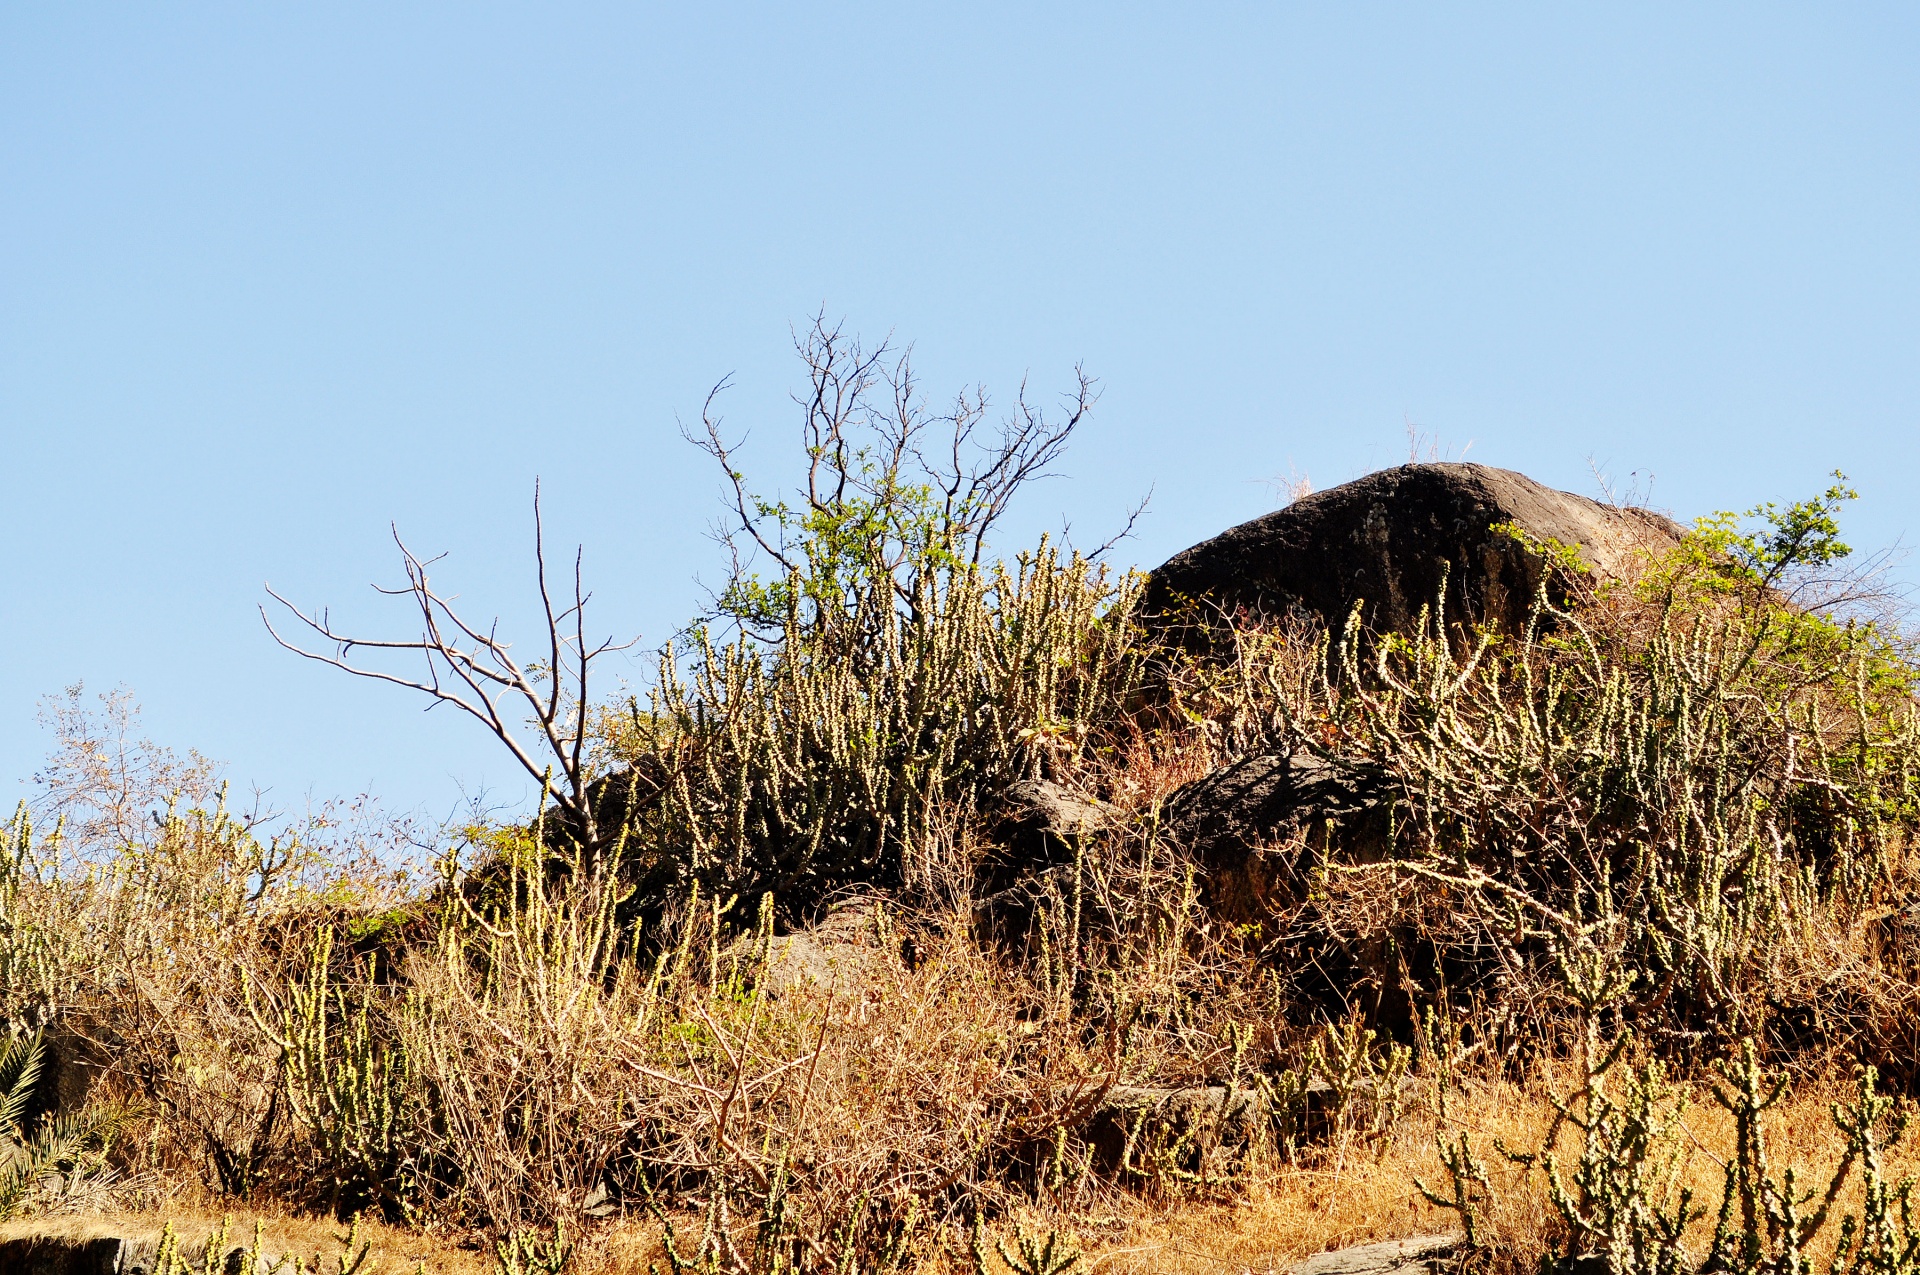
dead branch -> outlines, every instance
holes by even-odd
[[[545,662],[523,665],[512,655],[512,644],[499,637],[497,618],[483,627],[469,622],[433,584],[428,570],[445,555],[422,559],[392,530],[407,581],[402,587],[373,586],[380,595],[410,600],[420,627],[417,637],[393,639],[365,638],[338,630],[326,609],[306,612],[268,585],[265,592],[327,649],[313,649],[282,635],[263,604],[259,613],[273,641],[295,654],[365,679],[393,684],[428,696],[431,708],[447,704],[481,722],[543,790],[589,848],[598,848],[601,840],[587,794],[586,712],[593,664],[599,657],[630,648],[635,643],[606,640],[589,647],[585,637],[585,614],[591,595],[584,589],[582,551],[576,550],[571,603],[557,606],[548,582],[539,486],[536,481],[534,499],[536,575],[546,633]],[[422,671],[413,676],[354,660],[355,651],[404,653],[419,657]],[[521,736],[527,726],[537,738],[531,744]]]
[[[808,388],[793,400],[801,410],[800,442],[807,464],[792,503],[754,495],[748,488],[735,457],[746,436],[729,440],[714,406],[731,379],[724,379],[707,395],[698,429],[683,429],[683,436],[714,459],[726,476],[725,514],[715,533],[733,557],[732,585],[746,580],[756,558],[772,563],[784,577],[805,574],[810,564],[801,551],[818,526],[871,516],[881,529],[866,548],[887,572],[898,575],[927,550],[978,565],[990,535],[1022,488],[1047,475],[1096,401],[1095,383],[1080,366],[1058,414],[1032,403],[1023,382],[1012,409],[991,438],[981,429],[991,409],[984,388],[961,391],[946,411],[930,408],[915,378],[910,348],[896,350],[889,339],[869,350],[820,313],[795,340],[795,350],[808,369]],[[902,603],[912,603],[904,581],[900,583]]]

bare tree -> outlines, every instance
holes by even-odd
[[[796,351],[809,370],[809,387],[794,400],[802,410],[801,441],[807,469],[793,501],[753,494],[735,458],[744,437],[729,441],[715,407],[731,379],[717,383],[704,404],[699,428],[684,430],[686,437],[717,461],[730,483],[727,513],[715,533],[733,558],[729,589],[719,600],[719,612],[753,624],[760,620],[739,596],[757,559],[765,559],[785,577],[819,578],[823,556],[846,552],[850,544],[878,560],[868,563],[896,576],[929,559],[978,565],[991,534],[1020,488],[1046,475],[1096,401],[1095,383],[1080,366],[1057,415],[1030,402],[1024,381],[1010,410],[994,429],[984,388],[962,391],[944,411],[930,408],[915,379],[910,349],[897,350],[886,340],[871,351],[820,313],[795,340]]]
[[[30,805],[42,822],[63,824],[66,846],[82,857],[116,853],[124,847],[149,844],[157,834],[159,814],[171,806],[212,808],[222,800],[223,788],[219,765],[192,749],[183,756],[140,733],[141,710],[131,691],[122,686],[96,696],[98,708],[88,706],[82,685],[75,683],[58,696],[41,700],[39,721],[55,735],[54,753],[32,775],[39,792]]]
[[[585,613],[591,596],[583,588],[581,549],[576,548],[570,604],[557,607],[548,579],[539,488],[535,483],[534,520],[537,581],[546,630],[546,650],[541,661],[522,664],[499,634],[497,618],[482,627],[463,618],[431,582],[428,569],[445,555],[422,559],[393,531],[403,562],[407,584],[393,588],[374,586],[384,596],[408,599],[416,613],[421,631],[411,638],[374,640],[337,631],[327,610],[304,611],[268,586],[267,594],[328,649],[312,649],[282,636],[263,605],[261,617],[274,641],[291,652],[360,677],[408,688],[431,697],[430,708],[448,704],[478,720],[503,744],[526,773],[538,781],[587,849],[598,850],[603,840],[588,793],[590,762],[587,722],[590,676],[596,659],[633,646],[608,639],[590,646],[585,637]],[[424,668],[413,676],[355,661],[355,652],[402,652],[419,658]]]

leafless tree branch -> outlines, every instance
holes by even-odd
[[[304,643],[282,634],[264,604],[259,613],[273,641],[295,654],[358,677],[399,686],[429,697],[429,709],[447,704],[480,722],[543,789],[589,848],[598,849],[601,838],[588,795],[587,709],[593,663],[602,656],[630,648],[635,643],[607,640],[590,647],[585,639],[585,614],[590,597],[584,588],[583,551],[576,550],[571,603],[557,606],[548,581],[539,486],[536,481],[534,500],[536,576],[547,640],[545,662],[522,666],[499,635],[497,618],[482,629],[468,622],[434,585],[427,570],[441,558],[421,559],[393,529],[406,580],[404,587],[373,586],[383,596],[410,599],[416,613],[419,635],[408,638],[365,638],[336,629],[327,610],[304,610],[268,585],[267,596],[292,617],[306,636]],[[356,652],[407,652],[419,657],[422,671],[412,676],[355,659]],[[538,736],[535,745],[521,737],[526,728]]]
[[[732,585],[748,579],[755,558],[770,562],[785,576],[804,573],[808,565],[795,550],[800,522],[813,515],[830,521],[859,512],[893,520],[870,546],[888,572],[899,572],[917,552],[932,549],[978,565],[989,538],[1022,488],[1048,474],[1097,400],[1095,383],[1081,366],[1058,414],[1032,403],[1024,383],[995,435],[983,437],[990,404],[983,388],[962,391],[945,411],[930,409],[916,382],[910,348],[895,350],[890,339],[869,350],[821,313],[795,339],[795,348],[808,370],[808,389],[794,399],[801,412],[800,440],[806,460],[796,508],[749,493],[713,405],[730,380],[717,384],[702,409],[701,429],[682,432],[721,466],[728,483],[727,513],[716,534],[729,548],[733,563]],[[1122,532],[1106,548],[1128,535],[1141,509],[1135,509]]]

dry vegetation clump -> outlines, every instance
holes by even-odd
[[[708,894],[746,902],[770,891],[789,916],[850,883],[906,888],[918,899],[951,898],[942,846],[956,811],[978,811],[1017,779],[1078,773],[1137,677],[1138,655],[1122,622],[1137,592],[1135,581],[1043,542],[1010,563],[973,567],[936,554],[894,571],[881,559],[860,563],[830,601],[808,601],[811,586],[784,590],[778,628],[770,642],[746,630],[725,646],[697,631],[691,668],[684,678],[669,647],[648,707],[631,700],[623,717],[604,721],[623,774],[661,776],[658,789],[639,802],[644,840],[671,848],[675,887],[698,882]]]
[[[1330,987],[1362,987],[1370,1010],[1405,1035],[1427,1010],[1509,1007],[1535,1043],[1559,999],[1554,953],[1567,943],[1606,945],[1630,981],[1618,1014],[1662,1049],[1715,1052],[1751,1035],[1791,1052],[1858,1052],[1904,1078],[1910,1070],[1911,958],[1906,921],[1916,808],[1914,666],[1892,632],[1792,607],[1764,575],[1714,542],[1699,540],[1564,610],[1541,601],[1526,634],[1462,633],[1433,614],[1416,634],[1369,637],[1351,627],[1338,643],[1287,634],[1237,633],[1239,660],[1179,685],[1181,707],[1209,718],[1235,751],[1280,753],[1344,772],[1351,787],[1381,794],[1363,827],[1347,813],[1275,829],[1263,875],[1286,883],[1261,925],[1285,964],[1318,966]]]
[[[547,609],[549,652],[525,664],[486,626],[465,624],[406,555],[422,637],[314,653],[460,705],[508,742],[548,795],[527,825],[478,823],[435,841],[429,868],[395,871],[396,835],[325,811],[294,826],[235,816],[206,765],[134,741],[125,703],[60,709],[40,831],[23,808],[0,861],[0,1012],[38,1076],[0,1062],[0,1125],[19,1134],[7,1206],[50,1215],[104,1199],[199,1235],[220,1212],[373,1219],[385,1250],[439,1269],[719,1272],[1269,1268],[1328,1245],[1462,1225],[1462,1265],[1493,1271],[1752,1272],[1909,1275],[1920,1255],[1898,1176],[1910,1159],[1896,1094],[1916,1085],[1912,848],[1920,745],[1909,655],[1887,628],[1793,605],[1793,575],[1837,558],[1833,491],[1746,532],[1720,520],[1631,580],[1540,607],[1525,634],[1465,632],[1436,613],[1413,634],[1237,629],[1228,659],[1157,647],[1133,622],[1138,581],[1050,543],[1002,564],[984,546],[1013,491],[1045,469],[1092,398],[1083,380],[1063,425],[1021,405],[1000,436],[976,447],[984,404],[928,412],[909,372],[820,328],[807,340],[806,483],[789,502],[735,490],[735,573],[641,696],[590,696],[584,588]],[[1172,797],[1227,764],[1270,755],[1341,777],[1351,804],[1330,813],[1303,803],[1246,852],[1270,886],[1250,911],[1224,906],[1216,862],[1168,831]],[[1015,792],[1041,781],[1085,814],[1070,827],[1010,818]],[[367,650],[424,658],[425,675],[348,664]],[[734,477],[732,452],[711,415],[702,442]]]

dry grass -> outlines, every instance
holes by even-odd
[[[1088,1247],[1089,1268],[1122,1272],[1279,1272],[1315,1253],[1376,1241],[1452,1230],[1451,1219],[1424,1202],[1413,1187],[1404,1162],[1397,1156],[1351,1167],[1338,1174],[1301,1170],[1286,1172],[1251,1188],[1244,1199],[1228,1203],[1166,1205],[1132,1221],[1120,1236]]]
[[[1493,1270],[1531,1273],[1559,1233],[1541,1173],[1504,1163],[1492,1150],[1497,1140],[1512,1148],[1536,1147],[1554,1117],[1546,1085],[1561,1093],[1568,1076],[1555,1083],[1540,1075],[1525,1085],[1475,1083],[1451,1098],[1447,1122],[1427,1108],[1409,1117],[1386,1154],[1342,1169],[1272,1167],[1238,1199],[1216,1204],[1183,1199],[1138,1213],[1117,1232],[1092,1233],[1086,1246],[1089,1268],[1127,1272],[1279,1272],[1315,1253],[1367,1242],[1458,1230],[1458,1216],[1427,1204],[1414,1185],[1416,1178],[1438,1187],[1446,1177],[1431,1140],[1435,1131],[1467,1129],[1486,1152],[1497,1197],[1486,1218],[1497,1241]],[[1794,1166],[1801,1182],[1824,1189],[1844,1150],[1830,1118],[1830,1104],[1852,1096],[1853,1077],[1832,1074],[1802,1083],[1762,1121],[1775,1170]],[[1687,1242],[1699,1257],[1705,1255],[1734,1139],[1731,1117],[1714,1102],[1703,1083],[1684,1087],[1686,1100],[1672,1187],[1690,1189],[1709,1212],[1688,1231]],[[1888,1150],[1884,1168],[1889,1181],[1920,1178],[1920,1137]],[[1830,1223],[1807,1250],[1811,1269],[1828,1269],[1839,1228]],[[1862,1208],[1862,1181],[1855,1172],[1836,1203],[1837,1215]]]
[[[790,1269],[965,1268],[969,1222],[1070,1232],[1099,1271],[1269,1271],[1330,1247],[1450,1228],[1413,1182],[1444,1185],[1434,1137],[1467,1130],[1495,1172],[1487,1229],[1497,1272],[1531,1269],[1557,1236],[1541,1175],[1503,1164],[1492,1147],[1538,1145],[1580,1028],[1630,1022],[1671,1059],[1755,1036],[1817,1077],[1768,1117],[1775,1165],[1829,1166],[1840,1148],[1823,1104],[1843,1086],[1836,1060],[1911,1036],[1915,936],[1903,936],[1920,725],[1885,653],[1835,633],[1617,625],[1626,635],[1489,645],[1470,669],[1443,639],[1384,645],[1377,667],[1338,662],[1312,633],[1246,633],[1228,667],[1174,664],[1151,704],[1121,694],[1143,656],[1099,605],[1131,590],[1044,556],[901,629],[888,576],[853,618],[886,638],[877,671],[833,656],[875,634],[789,630],[783,655],[741,645],[661,716],[631,713],[635,772],[664,777],[657,806],[629,811],[628,859],[572,845],[550,828],[473,828],[437,883],[407,887],[316,845],[268,838],[211,805],[203,773],[159,823],[122,819],[154,795],[100,791],[78,841],[56,854],[17,823],[0,899],[0,1014],[84,1036],[101,1072],[95,1095],[130,1106],[111,1167],[168,1195],[127,1223],[155,1230],[163,1214],[196,1240],[234,1200],[261,1206],[270,1243],[324,1250],[338,1226],[302,1218],[366,1210],[421,1226],[374,1233],[390,1262],[452,1272],[488,1269],[486,1242],[520,1228],[587,1227],[576,1269],[637,1273],[662,1257],[651,1208],[665,1209],[688,1250],[703,1239],[702,1206],[724,1200],[730,1237],[758,1233]],[[1301,750],[1372,768],[1395,804],[1394,843],[1356,866],[1331,827],[1274,830],[1301,859],[1298,889],[1258,926],[1228,927],[1204,908],[1192,848],[1168,844],[1156,816],[1168,793],[1234,757]],[[1096,1171],[1088,1116],[1111,1087],[1222,1086],[1272,1103],[1251,1151],[1201,1138]],[[1103,803],[1103,822],[1009,866],[992,800],[1009,779],[1038,774]],[[785,977],[774,931],[827,898],[829,885],[873,892],[839,952],[844,981],[813,988]],[[1729,1121],[1698,1089],[1684,1124],[1676,1179],[1717,1204]],[[1338,1112],[1305,1137],[1308,1082],[1340,1092]],[[1394,1095],[1410,1054],[1364,1036],[1368,1024],[1420,1047],[1405,1105]],[[1808,1040],[1787,1040],[1774,1006],[1814,1011]],[[788,873],[799,904],[737,892]],[[61,800],[118,781],[82,766]],[[236,1240],[257,1216],[235,1208]]]
[[[329,1265],[342,1250],[346,1227],[332,1219],[274,1209],[204,1202],[191,1205],[177,1202],[157,1211],[126,1211],[17,1219],[0,1225],[0,1240],[28,1237],[49,1237],[78,1240],[111,1236],[156,1243],[169,1224],[190,1251],[202,1245],[226,1223],[229,1246],[251,1246],[258,1222],[264,1250],[275,1255],[297,1255],[312,1266],[317,1255]],[[372,1246],[363,1275],[405,1275],[423,1264],[429,1275],[478,1275],[495,1270],[492,1259],[469,1239],[465,1248],[458,1241],[369,1221],[362,1223],[361,1238]]]

